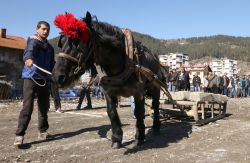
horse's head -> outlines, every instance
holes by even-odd
[[[91,19],[91,15],[87,12],[85,20],[78,20],[71,14],[58,15],[55,19],[54,24],[62,30],[58,43],[58,47],[60,48],[60,52],[57,56],[56,63],[54,67],[53,72],[54,78],[60,87],[68,86],[81,76],[90,65],[90,62],[92,62],[92,50],[90,38],[90,30],[89,26]]]

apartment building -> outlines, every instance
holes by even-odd
[[[227,76],[233,76],[233,75],[238,73],[237,62],[238,61],[230,59],[224,58],[220,58],[222,59],[216,59],[211,61],[209,64],[212,70],[213,71],[218,74],[220,75],[224,75],[222,74],[227,73]]]
[[[188,54],[178,53],[170,53],[167,55],[159,55],[160,62],[165,65],[168,65],[170,69],[177,69],[184,65],[188,65],[189,63],[189,58]]]

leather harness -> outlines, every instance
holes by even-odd
[[[110,77],[106,76],[102,77],[101,82],[102,84],[107,85],[121,85],[129,78],[131,74],[135,72],[138,74],[139,80],[141,82],[142,82],[141,77],[141,75],[148,79],[154,86],[161,90],[166,94],[170,101],[173,101],[171,94],[169,93],[166,85],[160,81],[154,73],[149,69],[145,67],[140,65],[139,60],[138,50],[136,46],[133,38],[132,33],[129,29],[122,29],[123,32],[125,36],[126,54],[128,57],[127,56],[126,66],[125,70],[120,74],[118,76],[114,76]]]
[[[106,76],[102,77],[100,81],[102,85],[107,85],[116,86],[123,85],[128,79],[131,75],[132,73],[136,73],[138,74],[139,82],[141,82],[142,84],[141,76],[144,76],[151,83],[156,87],[161,90],[166,94],[170,101],[173,101],[171,94],[168,91],[166,84],[162,83],[153,72],[149,69],[145,67],[140,65],[139,60],[139,54],[133,38],[132,33],[129,29],[122,29],[123,32],[125,36],[126,54],[127,55],[126,60],[126,67],[122,73],[118,75],[114,76]],[[78,64],[78,66],[76,70],[75,70],[78,74],[79,68],[79,61],[75,58],[70,56],[70,55],[62,53],[59,53],[58,57],[62,57],[67,59],[73,62]]]

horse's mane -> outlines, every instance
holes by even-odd
[[[101,34],[105,36],[106,35],[110,36],[119,37],[123,38],[123,34],[120,28],[116,26],[112,25],[108,23],[96,21],[94,21],[93,24],[93,28]]]
[[[122,31],[119,27],[115,26],[112,25],[107,23],[94,21],[92,23],[93,26],[92,27],[94,30],[96,34],[98,41],[99,41],[105,44],[106,43],[112,43],[113,46],[120,48],[122,48],[124,44],[124,35]]]

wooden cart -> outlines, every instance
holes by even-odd
[[[228,97],[223,95],[217,94],[208,93],[200,92],[196,92],[181,91],[177,92],[171,92],[171,95],[174,101],[172,104],[173,108],[165,108],[164,104],[161,105],[163,115],[164,114],[173,114],[185,115],[193,118],[196,124],[204,124],[215,121],[224,117],[225,118],[227,105]]]

